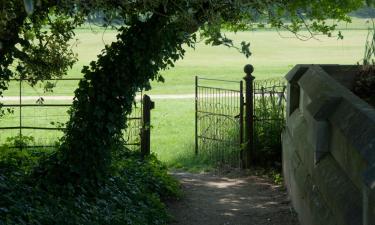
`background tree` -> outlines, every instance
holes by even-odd
[[[116,28],[118,32],[116,41],[106,46],[96,60],[83,68],[84,77],[75,93],[73,105],[69,112],[70,118],[60,148],[47,164],[40,172],[62,182],[81,183],[87,180],[93,183],[99,181],[110,172],[112,152],[122,143],[122,132],[126,127],[126,117],[131,111],[132,102],[137,91],[150,88],[149,80],[161,80],[160,71],[174,66],[174,62],[184,56],[183,44],[193,48],[198,38],[204,38],[207,44],[216,45],[225,45],[236,48],[246,56],[250,56],[249,43],[242,42],[240,46],[236,46],[222,33],[223,29],[233,31],[245,30],[262,23],[280,29],[286,29],[294,33],[300,38],[310,38],[319,33],[331,36],[336,24],[327,24],[326,19],[334,19],[338,21],[351,21],[347,14],[363,4],[363,0],[298,0],[294,1],[280,0],[261,1],[257,0],[174,0],[92,1],[70,0],[55,1],[41,0],[35,1],[1,0],[0,15],[0,95],[6,87],[10,77],[19,76],[27,78],[32,84],[39,79],[62,76],[75,61],[75,56],[69,49],[69,42],[74,36],[74,28],[80,25],[89,17],[101,13],[103,20],[103,26],[110,26],[114,20],[119,24]],[[303,29],[305,33],[298,33]]]

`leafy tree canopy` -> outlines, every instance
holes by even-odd
[[[276,28],[284,28],[296,33],[304,27],[312,33],[321,33],[330,35],[335,28],[335,24],[328,24],[324,21],[329,18],[345,21],[349,21],[348,13],[362,5],[362,1],[356,0],[298,0],[294,1],[278,0],[263,1],[259,0],[150,0],[112,1],[94,0],[90,1],[74,0],[63,0],[59,1],[53,0],[0,0],[0,48],[1,78],[6,80],[16,74],[34,81],[40,79],[61,76],[66,73],[68,68],[72,66],[76,59],[69,45],[69,41],[74,37],[74,29],[84,23],[86,19],[100,12],[103,17],[104,26],[109,26],[115,21],[120,21],[123,28],[131,25],[134,20],[147,21],[155,14],[167,18],[170,23],[178,23],[188,36],[195,36],[194,32],[199,29],[203,37],[207,38],[207,43],[216,45],[221,44],[232,45],[231,41],[226,38],[219,32],[224,28],[236,31],[250,29],[254,22],[262,22]],[[242,50],[245,54],[249,54],[245,46]],[[14,69],[8,70],[11,65]]]
[[[96,60],[82,70],[84,77],[75,93],[75,98],[70,113],[70,117],[60,149],[47,165],[40,169],[39,173],[74,183],[80,183],[83,179],[98,181],[110,171],[112,151],[122,142],[122,131],[126,126],[126,115],[130,113],[135,92],[141,89],[150,88],[149,80],[163,80],[159,75],[160,70],[173,66],[175,61],[183,57],[185,52],[183,48],[184,43],[193,48],[199,35],[205,39],[207,44],[235,46],[222,32],[223,28],[233,31],[248,30],[256,23],[268,24],[274,28],[285,29],[297,34],[302,29],[307,30],[310,36],[319,33],[331,35],[337,25],[327,23],[326,19],[349,22],[348,13],[364,4],[362,0],[189,0],[90,0],[0,0],[0,95],[6,88],[10,77],[19,76],[28,79],[32,85],[38,80],[54,77],[61,77],[77,59],[71,50],[69,41],[74,37],[74,28],[79,27],[89,18],[100,12],[104,26],[110,26],[115,22],[120,25],[116,26],[118,33],[116,41],[106,46]],[[250,57],[249,43],[242,42],[236,49]]]

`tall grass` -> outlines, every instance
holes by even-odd
[[[240,159],[241,147],[239,137],[240,139],[240,135],[239,124],[237,120],[236,122],[232,123],[219,123],[220,128],[213,124],[209,132],[212,134],[206,135],[213,139],[200,138],[199,143],[200,148],[197,157],[202,158],[206,162],[213,167],[220,168],[225,166],[234,167],[240,167],[241,165]],[[216,132],[220,129],[220,133]]]

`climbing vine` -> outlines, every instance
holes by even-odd
[[[130,26],[119,30],[117,41],[108,46],[103,54],[99,56],[98,60],[83,69],[84,77],[75,93],[75,98],[70,113],[70,118],[61,149],[62,161],[66,161],[65,165],[69,165],[72,172],[81,177],[96,179],[106,175],[111,163],[111,152],[122,140],[122,132],[126,127],[126,115],[130,113],[136,91],[149,88],[149,79],[157,79],[159,70],[172,66],[174,62],[183,56],[184,52],[182,44],[190,41],[190,36],[184,33],[179,24],[175,22],[170,23],[169,19],[158,15],[154,15],[145,22],[134,19]]]

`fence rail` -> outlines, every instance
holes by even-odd
[[[4,93],[5,97],[11,97],[10,104],[2,104],[1,108],[7,112],[4,116],[0,118],[0,144],[6,145],[11,148],[47,148],[56,147],[56,142],[62,137],[65,125],[69,118],[67,111],[71,107],[73,98],[73,92],[80,80],[79,78],[63,78],[59,79],[47,80],[43,83],[37,83],[34,87],[27,85],[27,81],[23,79],[11,79],[10,83],[11,89]],[[142,143],[142,134],[143,130],[150,130],[143,125],[150,122],[148,117],[148,121],[144,121],[144,113],[151,110],[149,96],[147,108],[142,107],[145,98],[135,101],[132,112],[127,119],[127,128],[124,134],[124,139],[128,148],[135,150],[140,150]],[[53,92],[46,92],[44,85],[52,80],[54,84]],[[61,100],[60,96],[69,97],[70,100]],[[149,148],[149,145],[142,144]],[[29,96],[33,96],[31,101]]]

